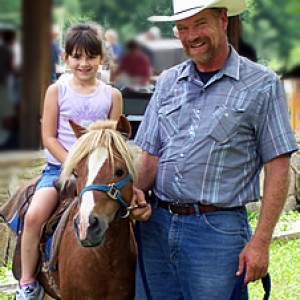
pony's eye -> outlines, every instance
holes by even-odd
[[[124,174],[124,170],[120,168],[119,168],[115,170],[115,176],[120,177]]]

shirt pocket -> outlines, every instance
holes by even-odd
[[[214,113],[211,128],[209,132],[209,136],[211,137],[219,143],[221,144],[225,143],[238,133],[239,121],[239,116],[242,111],[229,108],[220,108]]]
[[[159,128],[162,141],[164,141],[175,135],[178,132],[182,105],[180,104],[176,104],[178,105],[166,105],[161,107],[158,112],[158,116],[159,120],[160,128]]]

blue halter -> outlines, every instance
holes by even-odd
[[[78,206],[80,206],[81,199],[83,194],[84,193],[88,191],[101,191],[106,192],[107,195],[113,200],[117,200],[123,207],[128,208],[129,204],[124,201],[121,194],[120,189],[127,185],[132,179],[132,177],[129,173],[127,176],[120,181],[116,183],[106,184],[93,184],[85,187],[80,193],[78,197]]]

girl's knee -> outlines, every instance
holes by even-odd
[[[42,225],[45,221],[38,212],[32,210],[28,210],[25,216],[25,220],[24,225],[25,228],[33,228],[40,229]]]

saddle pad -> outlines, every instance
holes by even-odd
[[[70,213],[74,205],[78,204],[77,203],[75,198],[70,204],[65,211],[62,216],[52,236],[49,237],[46,243],[45,251],[44,256],[45,261],[49,261],[49,270],[52,271],[56,271],[57,269],[58,257],[58,253],[60,242],[66,226],[67,225]]]

